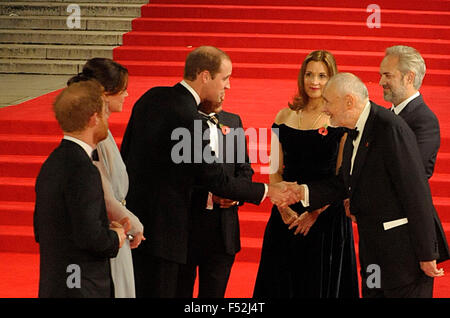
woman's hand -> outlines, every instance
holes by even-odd
[[[296,227],[298,228],[294,231],[294,235],[298,235],[299,233],[305,236],[307,235],[310,229],[314,224],[316,221],[318,217],[323,211],[329,207],[329,205],[325,206],[312,212],[305,212],[298,216],[296,220],[292,222],[289,226],[289,229],[294,229],[292,228]]]
[[[279,212],[283,221],[286,225],[290,225],[293,222],[298,218],[298,214],[293,210],[289,207],[282,208],[278,207]]]

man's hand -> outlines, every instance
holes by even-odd
[[[287,182],[283,181],[278,183],[268,185],[268,191],[267,195],[270,199],[272,203],[276,204],[279,208],[284,208],[292,204],[296,203],[304,198],[304,190],[302,186],[300,186],[294,182]]]
[[[136,248],[140,245],[141,241],[146,239],[143,235],[143,234],[144,233],[140,232],[135,235],[134,234],[134,239],[130,241],[130,248],[132,249]]]
[[[430,277],[439,277],[444,276],[444,272],[443,268],[437,269],[436,260],[432,260],[434,261],[426,261],[420,262],[420,267],[425,274]]]
[[[218,197],[220,196],[213,195],[212,198],[214,203],[215,203],[220,205],[220,208],[228,208],[234,206],[236,206],[238,203],[238,201],[232,201],[234,200]]]
[[[115,221],[112,221],[110,225],[110,229],[116,232],[119,238],[119,248],[121,248],[126,238],[125,229],[124,231],[123,225]]]

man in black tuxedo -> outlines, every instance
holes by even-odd
[[[419,91],[424,77],[426,69],[425,62],[419,52],[411,47],[398,45],[387,48],[385,52],[385,56],[380,66],[380,74],[381,76],[379,84],[383,87],[384,99],[393,104],[391,110],[404,119],[415,134],[427,178],[430,179],[434,170],[437,155],[440,145],[440,133],[439,122],[436,116],[424,101],[422,96]],[[444,231],[436,210],[433,205],[433,210],[439,250],[439,257],[438,262],[444,261],[450,258],[448,246]]]
[[[305,194],[303,203],[313,210],[339,199],[349,198],[351,211],[355,215],[359,233],[359,252],[362,280],[363,297],[432,297],[432,277],[443,276],[443,270],[436,267],[436,260],[439,255],[433,217],[431,194],[414,134],[405,121],[388,110],[369,101],[367,88],[357,77],[349,73],[339,73],[330,79],[324,89],[325,111],[330,117],[330,124],[349,128],[349,136],[345,144],[342,164],[339,175],[324,182],[311,183],[298,189]]]
[[[61,92],[57,97],[53,106],[56,118],[64,133],[64,137],[60,144],[50,155],[42,166],[35,185],[36,197],[34,216],[34,228],[35,238],[40,247],[40,266],[39,297],[55,297],[59,298],[72,297],[113,297],[113,291],[109,258],[115,257],[125,238],[125,232],[120,224],[113,224],[110,229],[107,217],[100,174],[92,162],[91,155],[97,143],[107,137],[108,125],[107,120],[108,116],[103,97],[103,88],[96,81],[88,81],[73,84]]]
[[[196,187],[192,196],[192,206],[189,236],[187,263],[180,268],[177,297],[192,298],[197,269],[199,274],[199,283],[198,298],[224,298],[227,284],[236,253],[241,250],[238,208],[240,202],[220,197],[210,192],[205,187]],[[210,134],[211,147],[218,162],[224,164],[224,169],[229,175],[245,178],[251,181],[254,172],[250,164],[247,151],[245,136],[239,115],[223,111],[221,105],[203,103],[199,105],[199,112],[204,118],[206,132]]]
[[[127,205],[137,214],[150,236],[138,249],[133,250],[133,259],[135,274],[137,297],[176,297],[179,264],[186,264],[187,255],[189,215],[192,190],[195,182],[205,186],[219,196],[242,202],[246,201],[258,204],[267,196],[274,202],[283,205],[290,204],[298,200],[295,193],[291,190],[292,184],[283,184],[267,185],[228,175],[221,164],[206,162],[203,153],[211,153],[209,139],[202,136],[202,120],[196,108],[202,102],[223,103],[226,90],[230,88],[230,78],[232,71],[231,59],[222,51],[213,47],[198,47],[187,56],[183,81],[172,87],[156,87],[149,90],[136,102],[124,135],[121,151],[130,178],[130,186],[127,198]]]

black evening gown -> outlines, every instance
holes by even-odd
[[[283,222],[275,204],[265,230],[259,267],[254,289],[254,297],[271,298],[358,298],[359,294],[355,252],[351,220],[345,214],[345,210],[342,202],[336,202],[320,214],[306,236],[300,234],[294,235]],[[328,135],[321,135],[318,130],[300,130],[292,128],[284,124],[279,125],[275,124],[272,127],[278,135],[283,150],[284,160],[283,181],[295,181],[299,184],[323,179],[335,174],[339,143],[344,133],[344,129],[328,127]],[[299,215],[306,211],[301,202],[291,206]]]

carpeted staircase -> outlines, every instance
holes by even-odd
[[[173,85],[182,77],[185,56],[194,47],[201,45],[214,45],[227,51],[233,60],[233,77],[224,108],[241,115],[245,127],[269,128],[275,115],[295,93],[298,69],[306,54],[315,49],[327,49],[335,55],[339,70],[354,72],[367,84],[372,100],[387,107],[378,84],[379,76],[378,69],[386,47],[397,44],[405,44],[417,48],[426,60],[427,72],[421,93],[440,120],[442,140],[434,175],[430,183],[435,205],[450,240],[450,123],[450,0],[410,1],[406,4],[401,1],[376,1],[381,9],[381,28],[369,28],[366,22],[371,12],[366,12],[370,1],[252,0],[157,0],[141,7],[142,17],[132,20],[132,31],[123,35],[123,45],[113,50],[114,59],[125,65],[130,71],[129,95],[122,114],[113,114],[110,119],[110,127],[119,145],[134,102],[150,87],[160,85]],[[33,238],[32,223],[35,178],[43,161],[59,142],[61,134],[51,111],[51,104],[57,93],[52,93],[20,105],[0,109],[0,253],[38,253],[38,247]],[[237,256],[226,297],[250,297],[259,259],[263,233],[271,206],[267,200],[259,206],[247,204],[240,209],[242,250]],[[446,277],[436,282],[436,297],[450,297],[450,279]],[[266,163],[259,160],[252,164],[256,172],[254,180],[267,181],[267,175],[259,173]],[[261,144],[251,143],[250,148],[267,150],[267,141]],[[446,261],[447,276],[450,271],[450,267]]]

